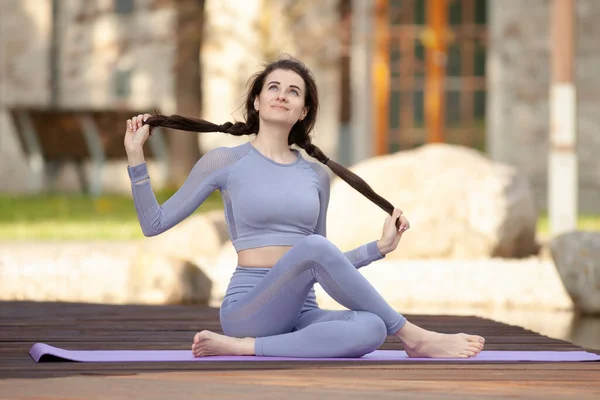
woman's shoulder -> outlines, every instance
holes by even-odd
[[[198,164],[209,165],[211,170],[216,170],[235,165],[248,153],[249,149],[246,143],[234,146],[222,146],[216,147],[205,152],[198,162]]]
[[[238,160],[245,156],[250,150],[249,142],[238,145],[232,146],[221,146],[211,149],[204,154],[203,158],[205,157],[213,159],[223,159]]]
[[[323,164],[319,162],[309,161],[305,159],[304,160],[310,167],[316,175],[321,184],[328,185],[330,184],[331,179],[328,168],[326,168]]]

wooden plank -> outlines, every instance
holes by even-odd
[[[34,363],[28,355],[29,348],[36,340],[70,349],[189,349],[194,332],[206,328],[220,331],[217,309],[197,306],[154,306],[16,302],[1,302],[0,307],[0,378],[0,393],[11,398],[39,399],[97,397],[107,398],[125,393],[134,394],[136,398],[181,397],[199,390],[207,398],[342,398],[346,399],[371,397],[396,398],[400,392],[410,398],[471,398],[513,396],[532,398],[566,396],[577,398],[593,398],[600,392],[600,363],[501,363],[493,364],[466,362],[412,364],[392,362],[371,363],[357,362],[317,362],[159,363]],[[408,315],[408,319],[425,328],[446,332],[470,331],[486,336],[486,349],[513,350],[581,350],[578,346],[559,340],[548,338],[524,329],[477,317],[433,316]],[[385,349],[402,349],[402,343],[390,337],[380,348]]]

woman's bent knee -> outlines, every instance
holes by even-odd
[[[303,238],[296,246],[304,258],[318,260],[323,263],[331,262],[340,258],[345,258],[342,252],[329,240],[323,236],[315,234]]]
[[[357,321],[359,324],[359,343],[365,355],[379,348],[385,341],[387,337],[387,330],[384,321],[378,316],[369,312],[357,311]]]
[[[323,236],[315,234],[313,234],[303,238],[298,244],[301,247],[314,251],[320,251],[330,249],[333,244],[329,240]]]

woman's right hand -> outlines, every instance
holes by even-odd
[[[127,152],[140,152],[142,149],[150,134],[150,126],[142,123],[145,121],[152,115],[149,114],[141,114],[139,115],[127,120],[126,133],[125,132],[124,144]]]

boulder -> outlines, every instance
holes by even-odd
[[[142,250],[176,259],[193,262],[203,266],[209,264],[219,255],[221,247],[223,244],[223,228],[226,232],[227,226],[223,227],[224,220],[224,216],[220,217],[223,221],[221,223],[218,216],[215,212],[207,215],[203,214],[195,214],[187,218],[175,226],[159,235],[145,239],[142,243]],[[219,214],[224,214],[220,210]]]
[[[134,296],[129,301],[148,303],[188,303],[217,304],[222,298],[238,256],[233,249],[234,262],[230,260],[232,247],[223,210],[216,211],[192,215],[174,227],[159,235],[144,240],[140,246],[138,254],[131,269],[129,292]],[[221,264],[228,265],[229,276],[223,275]],[[223,262],[224,253],[226,258]],[[149,264],[151,269],[147,270]]]
[[[128,294],[126,288],[127,275],[132,252],[137,244],[129,242],[87,242],[55,243],[51,242],[37,243],[18,242],[0,244],[0,299],[7,300],[84,302],[116,304],[128,303]]]
[[[208,305],[211,297],[212,283],[210,278],[205,274],[201,268],[188,261],[162,254],[141,250],[131,261],[127,285],[128,303],[159,304],[195,304]]]
[[[550,241],[550,252],[565,287],[574,304],[575,308],[585,314],[600,314],[600,232],[589,232],[576,231],[559,235]]]
[[[202,269],[192,262],[149,251],[137,242],[110,242],[28,243],[0,243],[0,300],[84,302],[114,304],[126,304],[130,303],[153,304],[192,303],[208,304],[211,295],[212,283]]]
[[[444,144],[429,144],[416,149],[373,158],[357,164],[350,169],[360,176],[379,194],[404,212],[411,224],[411,229],[404,234],[397,250],[387,255],[388,259],[456,258],[469,259],[495,257],[525,257],[536,253],[538,248],[535,238],[537,215],[535,208],[533,191],[527,178],[514,168],[493,162],[475,150],[459,146]],[[328,237],[344,251],[351,249],[381,237],[382,228],[387,214],[377,206],[340,179],[333,179],[328,217]]]
[[[456,259],[398,260],[394,261],[382,260],[359,270],[362,274],[394,309],[406,314],[437,314],[467,312],[472,316],[471,310],[505,311],[505,314],[535,310],[560,313],[574,309],[573,303],[562,283],[560,276],[551,260],[543,260],[535,256],[516,259],[499,258],[466,260]],[[317,300],[320,306],[325,309],[344,309],[317,284],[316,288]]]

